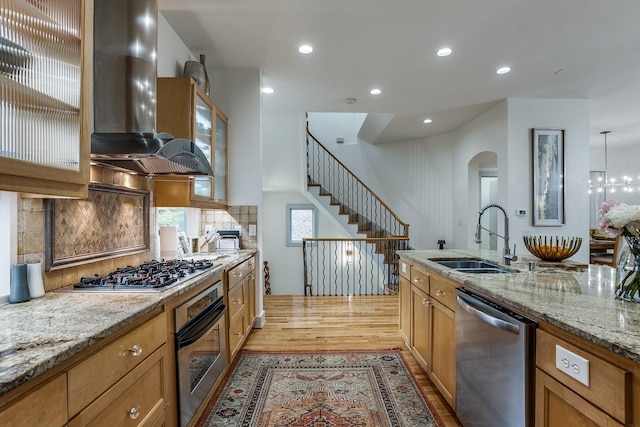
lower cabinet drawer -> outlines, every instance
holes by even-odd
[[[448,308],[455,311],[455,286],[441,278],[434,276],[430,276],[430,295]]]
[[[244,340],[245,334],[246,311],[238,315],[236,319],[231,321],[232,322],[229,328],[229,361],[232,361],[234,356],[240,348]]]
[[[165,352],[167,346],[163,346],[147,358],[143,362],[69,422],[69,427],[88,426],[102,426],[106,427],[123,426],[148,426],[157,425],[158,419],[163,417],[166,405],[165,368],[166,359]]]
[[[425,293],[429,294],[430,278],[429,274],[426,272],[421,270],[415,266],[410,267],[411,275],[411,283],[421,289]]]
[[[536,338],[536,365],[552,377],[597,407],[623,423],[630,423],[632,406],[631,399],[631,373],[567,342],[538,328]],[[589,361],[589,386],[583,384],[556,367],[557,345]]]
[[[24,397],[0,411],[0,425],[7,426],[44,426],[49,427],[62,426],[67,423],[67,386],[65,374],[61,374],[34,390]]]
[[[166,316],[162,313],[108,345],[78,365],[70,369],[68,373],[69,403],[69,413],[72,417],[85,407],[141,362],[156,349],[166,342]]]
[[[233,322],[237,313],[243,310],[245,306],[244,287],[242,284],[239,284],[229,290],[228,295],[228,305],[229,319]]]

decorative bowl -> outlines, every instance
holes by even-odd
[[[569,238],[558,236],[523,236],[524,243],[529,252],[544,261],[561,261],[574,255],[580,248],[583,239],[579,237],[573,237]]]

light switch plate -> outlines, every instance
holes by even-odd
[[[556,368],[573,378],[582,383],[588,387],[590,386],[589,371],[589,360],[588,360],[556,344]]]
[[[248,230],[249,236],[255,236],[256,234],[256,224],[249,224],[249,232]]]

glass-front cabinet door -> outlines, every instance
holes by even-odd
[[[214,155],[213,150],[215,126],[214,117],[214,109],[204,94],[196,91],[195,103],[194,126],[194,135],[193,139],[196,145],[201,149],[212,166],[214,165]],[[202,198],[206,201],[211,201],[214,197],[214,187],[211,177],[196,176],[194,180],[193,187],[193,196],[196,198]]]
[[[91,83],[91,41],[93,17],[93,1],[73,0],[50,2],[27,0],[0,0],[0,189],[52,196],[75,197],[87,197],[90,165],[89,154]]]
[[[226,206],[227,197],[228,165],[227,155],[228,141],[228,119],[216,106],[191,77],[167,77],[158,79],[157,131],[167,132],[178,138],[190,139],[202,150],[212,166],[214,177],[199,176],[191,177],[161,177],[154,179],[155,185],[154,203],[158,207],[185,207],[214,208]]]
[[[216,113],[215,140],[215,161],[213,166],[215,178],[214,179],[215,184],[214,199],[216,203],[226,205],[227,201],[228,169],[228,156],[227,152],[228,146],[228,119],[221,111],[217,110]]]

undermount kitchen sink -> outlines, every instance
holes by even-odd
[[[452,259],[438,260],[430,260],[445,267],[450,268],[459,272],[478,274],[501,274],[517,272],[517,270],[505,268],[493,262],[480,259]]]

